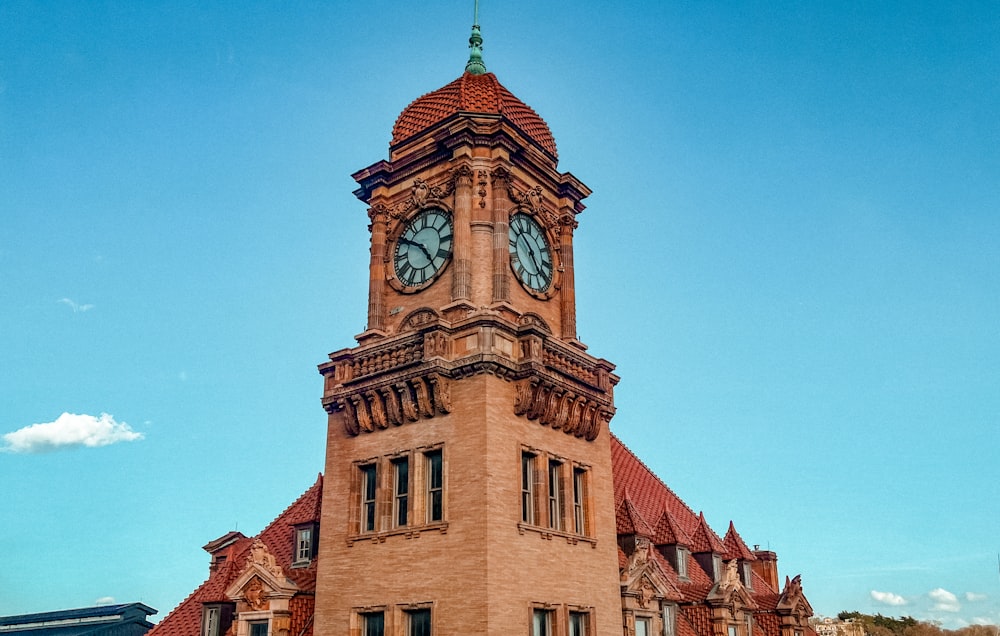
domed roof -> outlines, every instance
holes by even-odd
[[[536,112],[506,89],[492,73],[474,74],[466,71],[461,77],[439,89],[421,96],[403,110],[394,125],[391,145],[395,145],[456,113],[461,112],[501,115],[509,121],[554,157],[558,157],[555,141],[547,124]]]

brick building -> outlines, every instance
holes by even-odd
[[[590,189],[570,173],[559,171],[557,147],[546,122],[484,69],[479,28],[474,26],[467,69],[457,80],[410,103],[395,122],[388,157],[356,173],[357,195],[368,207],[371,241],[367,328],[353,348],[333,352],[319,368],[324,379],[323,406],[329,414],[325,476],[254,540],[234,532],[204,547],[213,556],[209,580],[155,628],[153,636],[251,636],[484,634],[680,636],[806,636],[811,609],[796,578],[779,585],[774,553],[749,550],[732,525],[721,538],[609,431],[618,379],[610,362],[592,355],[576,336],[573,236]]]

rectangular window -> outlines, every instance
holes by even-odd
[[[428,608],[424,608],[407,612],[407,629],[406,636],[431,636],[431,610]]]
[[[722,559],[720,555],[714,554],[712,556],[713,578],[713,582],[718,582],[721,580],[722,572]]]
[[[202,628],[201,632],[202,636],[221,636],[228,631],[232,623],[234,611],[234,604],[228,603],[204,605],[202,621]]]
[[[637,617],[635,620],[635,636],[652,636],[651,627],[650,622],[648,618],[641,618]]]
[[[295,564],[307,563],[311,561],[313,556],[314,534],[312,525],[296,529],[295,560]]]
[[[746,562],[742,562],[741,566],[742,578],[743,583],[747,589],[753,589],[752,584],[752,569],[750,563]]]
[[[736,625],[728,625],[728,636],[738,636],[738,629]]]
[[[662,613],[663,617],[664,631],[664,636],[674,636],[676,632],[676,607],[672,605],[664,605]]]
[[[550,610],[538,609],[534,609],[532,623],[532,636],[552,636],[552,613]]]
[[[678,576],[682,579],[688,579],[688,568],[689,552],[684,548],[678,547],[676,550],[677,560],[677,564],[676,562]]]
[[[268,636],[268,621],[254,621],[249,623],[249,636]]]
[[[586,471],[580,468],[574,468],[573,473],[573,496],[574,518],[574,532],[581,535],[586,535],[585,483],[585,475]]]
[[[377,468],[375,464],[369,464],[360,467],[361,473],[361,532],[374,532],[376,529],[376,503],[377,481]]]
[[[404,457],[392,461],[394,490],[393,495],[393,520],[395,527],[405,527],[408,523],[409,485],[409,462],[408,458]]]
[[[427,523],[443,521],[443,474],[442,451],[438,449],[425,453],[426,463]]]
[[[521,466],[522,522],[531,524],[535,524],[534,505],[534,466],[535,456],[530,453],[522,453],[521,460]]]
[[[569,616],[569,636],[588,636],[588,623],[589,615],[584,612],[570,611]]]
[[[216,606],[209,606],[204,609],[203,618],[203,627],[202,632],[203,636],[220,636],[220,607]]]
[[[746,632],[745,636],[753,636],[753,627],[752,629],[753,621],[752,616],[748,614],[745,618]]]
[[[370,612],[361,614],[361,636],[384,636],[385,632],[384,625],[384,612]]]
[[[563,527],[562,510],[562,492],[560,476],[562,465],[560,462],[550,459],[548,467],[548,497],[549,519],[549,527],[560,531]]]

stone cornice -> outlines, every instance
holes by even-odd
[[[329,413],[343,413],[347,434],[358,435],[446,414],[451,411],[451,382],[485,373],[516,383],[513,414],[588,440],[596,439],[614,414],[613,389],[619,378],[613,374],[614,366],[552,336],[545,323],[529,314],[512,321],[495,311],[481,310],[462,320],[447,321],[429,309],[413,312],[412,331],[392,338],[333,353],[319,369],[326,380],[322,404]]]

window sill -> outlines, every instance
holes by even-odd
[[[401,537],[407,539],[417,539],[422,533],[436,532],[443,534],[447,534],[448,522],[437,522],[418,526],[411,526],[391,529],[386,531],[356,534],[349,535],[347,539],[348,548],[357,542],[383,543],[390,537]]]
[[[521,522],[517,525],[519,534],[524,534],[528,532],[540,535],[541,539],[551,540],[558,537],[565,539],[568,544],[575,545],[579,543],[589,544],[592,548],[596,548],[597,541],[595,538],[555,529],[537,526]]]

